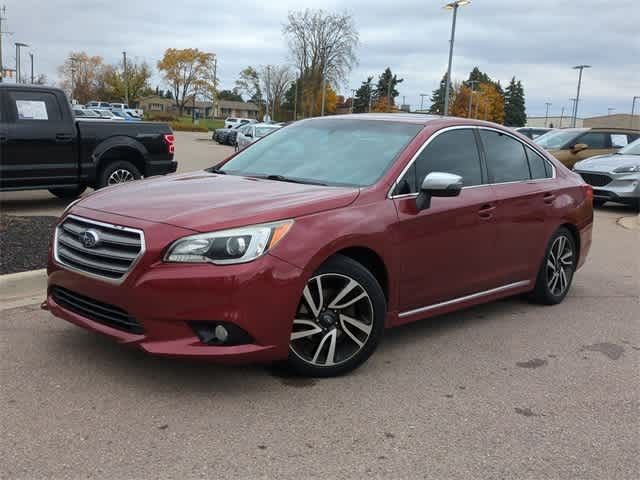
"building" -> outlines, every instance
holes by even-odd
[[[175,110],[175,101],[162,96],[156,95],[151,96],[140,99],[138,108],[142,109],[145,113],[165,113],[172,114]]]
[[[216,110],[216,117],[223,118],[232,117],[257,119],[259,114],[259,107],[253,103],[249,102],[244,102],[225,100],[219,100]]]
[[[192,98],[188,98],[183,109],[183,115],[188,116],[192,116],[194,109],[196,114],[200,118],[225,118],[229,117],[250,118],[257,119],[259,114],[259,107],[253,103],[236,101],[220,100],[216,106],[212,102],[196,100],[194,108]],[[139,102],[139,107],[146,113],[160,113],[164,114],[177,115],[177,109],[175,104],[175,100],[166,98],[158,95],[153,95],[148,97],[142,98]]]
[[[572,127],[572,118],[569,114],[564,116],[551,116],[547,117],[543,116],[527,117],[526,127],[539,128],[568,128]],[[583,118],[577,118],[575,127],[583,127]]]
[[[598,116],[584,119],[584,127],[601,128],[624,128],[626,129],[631,128],[640,130],[640,115],[622,114],[611,114],[613,115]]]

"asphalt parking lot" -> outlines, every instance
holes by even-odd
[[[586,266],[576,274],[572,291],[563,303],[554,307],[534,306],[517,297],[391,330],[376,353],[362,368],[345,377],[319,380],[292,378],[275,369],[256,366],[234,368],[149,357],[55,318],[35,305],[0,312],[0,382],[0,478],[415,478],[640,479],[640,230],[621,227],[617,220],[634,215],[620,206],[597,210],[592,251]],[[181,170],[201,168],[221,160],[230,150],[182,133],[177,146]],[[3,209],[16,214],[56,214],[63,207],[43,193],[2,194]]]

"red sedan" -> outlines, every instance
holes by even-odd
[[[69,207],[58,224],[50,257],[47,308],[58,317],[155,354],[209,359],[226,363],[286,361],[304,375],[329,376],[353,370],[372,354],[387,328],[513,295],[527,293],[538,303],[559,304],[569,291],[575,271],[583,264],[590,248],[593,217],[591,187],[528,139],[501,126],[472,120],[403,114],[364,114],[315,118],[294,123],[258,141],[216,167],[203,171],[133,182],[98,191]]]

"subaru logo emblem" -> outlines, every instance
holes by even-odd
[[[93,248],[98,245],[100,241],[100,237],[98,231],[92,229],[88,229],[80,235],[80,240],[85,248]]]

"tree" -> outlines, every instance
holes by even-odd
[[[355,50],[359,42],[359,36],[352,16],[348,14],[329,13],[322,10],[315,10],[307,9],[303,11],[290,12],[283,28],[283,32],[288,41],[290,56],[298,71],[298,76],[300,80],[299,93],[304,110],[307,116],[311,116],[321,110],[322,85],[337,85],[344,81],[348,74],[357,63]],[[320,103],[320,109],[315,109]]]
[[[213,98],[215,96],[217,81],[215,77],[215,54],[201,51],[197,48],[179,49],[168,48],[165,52],[163,57],[157,64],[157,68],[163,75],[166,82],[170,85],[179,114],[182,115],[187,100],[192,99],[199,95]]]
[[[433,91],[430,99],[431,105],[429,109],[429,113],[433,114],[442,115],[444,114],[444,103],[446,83],[447,74],[445,73],[442,78],[438,88]],[[453,87],[450,82],[450,91],[453,91]],[[450,97],[450,102],[452,100]]]
[[[373,104],[373,92],[374,88],[372,85],[373,76],[369,76],[366,81],[363,81],[360,87],[356,90],[355,95],[353,101],[353,109],[354,113],[363,113],[369,111],[370,99]]]
[[[57,69],[61,78],[61,88],[66,91],[70,92],[70,100],[75,99],[83,104],[96,99],[102,77],[104,67],[102,57],[98,56],[89,56],[85,51],[80,52],[71,52],[63,64]],[[73,84],[73,91],[70,90]]]
[[[394,100],[399,94],[395,87],[400,83],[403,82],[403,79],[398,79],[396,75],[392,74],[391,70],[388,66],[384,72],[380,75],[375,93],[377,100],[376,105],[384,105],[390,110],[395,104]],[[382,98],[387,99],[383,102],[380,102]],[[389,110],[381,110],[384,111],[391,111]],[[380,111],[379,109],[374,111]]]
[[[108,66],[103,70],[102,77],[104,92],[99,97],[104,100],[118,101],[123,102],[127,97],[131,104],[136,104],[140,98],[147,96],[153,93],[149,84],[149,80],[152,74],[150,67],[146,62],[136,63],[131,60],[127,60],[126,80],[124,70],[121,65]]]
[[[260,84],[260,80],[258,72],[254,67],[248,66],[240,72],[238,79],[235,82],[236,86],[235,90],[249,98],[249,100],[259,105],[263,104],[262,95],[262,90]]]
[[[34,80],[34,84],[41,85],[46,85],[48,82],[47,76],[44,74],[39,74]]]
[[[269,100],[271,113],[274,118],[281,111],[281,106],[285,99],[285,94],[293,78],[291,68],[287,65],[267,65],[261,69],[259,77],[261,82],[262,88]]]
[[[452,116],[476,118],[499,123],[504,123],[504,99],[493,82],[481,83],[473,94],[471,88],[463,83],[457,85],[453,92],[453,101],[451,111]],[[471,110],[469,113],[469,105],[471,105]],[[468,98],[471,97],[471,103]]]
[[[521,127],[525,125],[527,120],[526,115],[524,90],[520,81],[516,81],[515,75],[511,80],[505,92],[505,125],[515,127]]]
[[[219,99],[221,100],[236,101],[243,102],[243,100],[242,96],[238,93],[236,89],[232,89],[234,90],[221,90],[219,93]]]

